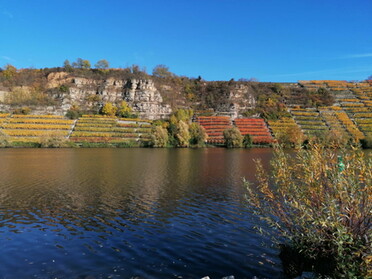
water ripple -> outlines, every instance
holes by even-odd
[[[239,278],[284,278],[280,271],[280,264],[276,249],[261,246],[261,242],[270,242],[256,233],[252,227],[259,221],[249,213],[245,205],[241,178],[251,170],[252,152],[227,153],[223,150],[158,150],[136,149],[114,150],[106,149],[84,150],[0,150],[0,173],[1,177],[0,194],[0,247],[2,251],[0,270],[0,278],[131,278],[137,276],[143,278],[200,278],[207,275],[214,279],[232,274]]]

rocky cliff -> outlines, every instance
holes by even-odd
[[[163,119],[168,117],[176,107],[180,107],[197,109],[202,108],[209,109],[215,113],[227,115],[233,118],[238,117],[242,112],[255,107],[256,99],[250,86],[242,84],[236,84],[224,88],[224,90],[208,89],[209,83],[205,82],[201,85],[211,92],[201,92],[196,100],[187,100],[183,93],[183,88],[166,85],[159,85],[155,86],[155,82],[151,78],[145,79],[119,79],[110,77],[106,79],[96,79],[81,77],[75,77],[65,72],[50,73],[47,78],[47,88],[53,92],[53,97],[60,103],[60,109],[55,109],[61,114],[65,113],[74,105],[79,107],[83,110],[90,111],[98,111],[103,104],[108,102],[115,103],[119,103],[124,99],[140,117],[150,119]],[[214,96],[216,100],[208,103],[203,98],[210,96]],[[173,97],[170,97],[171,92],[173,92]],[[163,95],[168,100],[164,101]],[[62,88],[66,90],[57,90]]]
[[[65,92],[55,94],[55,99],[60,99],[62,108],[65,112],[74,105],[79,107],[84,110],[98,110],[103,104],[108,102],[115,103],[119,103],[124,100],[132,107],[133,111],[137,113],[140,117],[148,119],[162,119],[167,117],[171,114],[172,110],[169,104],[164,103],[161,94],[154,85],[153,80],[143,80],[131,79],[127,80],[111,78],[100,80],[77,77],[72,77],[65,74],[58,73],[58,74],[53,73],[48,78],[48,87],[51,89],[60,87],[62,85],[66,86]]]
[[[233,119],[243,115],[255,116],[264,112],[270,113],[282,110],[280,104],[307,106],[332,103],[332,100],[322,100],[321,95],[325,92],[317,94],[311,93],[312,88],[308,89],[301,83],[281,84],[240,81],[205,81],[200,78],[196,79],[174,76],[166,78],[161,78],[143,73],[135,73],[126,71],[122,69],[111,69],[106,71],[74,69],[69,73],[58,68],[50,69],[26,69],[18,71],[15,75],[9,78],[0,73],[0,111],[12,112],[25,106],[31,109],[30,113],[39,114],[56,114],[63,115],[72,108],[78,108],[85,113],[98,113],[101,107],[108,102],[118,104],[125,100],[140,117],[150,119],[165,119],[175,110],[179,108],[191,108],[199,114],[205,113],[228,116]],[[307,101],[311,98],[311,103]]]

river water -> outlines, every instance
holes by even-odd
[[[253,180],[255,171],[253,159],[261,158],[266,166],[272,155],[271,149],[229,150],[221,148],[201,149],[0,149],[0,278],[201,278],[208,275],[212,279],[232,275],[236,278],[283,278],[277,249],[270,246],[270,242],[255,231],[254,226],[261,222],[251,214],[244,198],[246,192],[241,177]]]

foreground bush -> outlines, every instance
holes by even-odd
[[[333,278],[372,278],[372,205],[372,158],[358,148],[345,149],[336,151],[317,144],[310,144],[307,149],[299,149],[294,156],[286,153],[280,148],[275,148],[275,156],[272,162],[272,172],[270,176],[264,171],[261,163],[257,160],[258,178],[258,187],[246,182],[249,193],[248,200],[258,214],[280,234],[274,237],[279,243],[286,239],[286,247],[295,252],[294,257],[299,256],[311,263],[313,271],[320,273],[325,272]],[[293,276],[298,276],[302,270],[297,270]],[[321,268],[325,263],[327,268]]]

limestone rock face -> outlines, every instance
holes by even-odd
[[[162,96],[151,79],[131,79],[125,80],[121,79],[109,78],[105,80],[99,80],[77,77],[73,77],[71,81],[68,92],[63,93],[62,96],[58,96],[62,101],[62,110],[67,111],[72,105],[76,105],[85,110],[97,111],[106,102],[119,103],[124,99],[140,117],[148,119],[163,119],[168,117],[172,112],[171,106],[165,103]],[[226,115],[234,119],[240,116],[242,112],[255,107],[256,100],[251,90],[249,85],[242,84],[238,84],[233,88],[224,94],[227,96],[222,96],[221,101],[214,110],[218,115]],[[59,78],[63,78],[64,75],[53,77],[53,81]],[[164,88],[160,88],[163,93]]]
[[[168,117],[172,111],[170,106],[163,103],[163,99],[160,93],[154,85],[153,80],[135,80],[137,79],[124,80],[109,78],[105,80],[97,80],[77,77],[72,79],[68,87],[70,89],[61,96],[57,96],[62,100],[62,110],[67,111],[72,105],[76,105],[85,110],[99,109],[103,104],[108,102],[115,103],[119,103],[124,100],[131,106],[134,112],[138,113],[140,117],[148,119],[162,119]]]
[[[164,119],[169,117],[172,112],[172,108],[197,108],[203,106],[203,99],[195,99],[192,103],[186,99],[182,86],[172,84],[156,83],[151,79],[128,79],[117,77],[102,78],[103,75],[96,75],[92,74],[92,77],[82,77],[66,72],[53,72],[47,75],[46,89],[45,93],[54,98],[53,106],[48,107],[36,106],[29,106],[33,113],[49,113],[63,115],[73,106],[79,107],[81,110],[90,112],[97,113],[104,104],[108,102],[119,104],[124,100],[140,117],[148,119]],[[243,112],[256,106],[256,99],[254,95],[254,90],[251,85],[247,84],[238,83],[219,93],[213,91],[216,97],[213,104],[208,104],[213,112],[218,115],[227,115],[233,119],[239,117]],[[17,106],[9,106],[4,103],[7,94],[12,90],[19,89],[15,88],[0,87],[0,104],[3,111],[12,111]],[[22,86],[21,90],[29,90]],[[205,87],[207,84],[200,84]]]
[[[242,84],[237,84],[233,89],[229,91],[227,98],[227,102],[221,102],[217,107],[216,111],[219,115],[224,114],[231,117],[233,119],[240,117],[242,112],[255,108],[256,104],[256,99],[252,92],[250,91],[250,87],[246,85]]]
[[[72,80],[71,76],[70,78],[67,72],[52,72],[54,73],[50,73],[47,78],[48,82],[47,84],[47,88],[55,88],[60,86],[60,85],[68,83],[72,81]]]
[[[4,102],[7,91],[4,91],[0,90],[0,102]]]
[[[132,79],[126,83],[124,92],[123,93],[123,99],[129,104],[131,104],[134,111],[139,113],[142,117],[150,119],[164,118],[170,115],[172,111],[170,105],[163,105],[163,98],[155,87],[152,80],[138,80]]]

